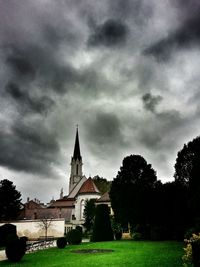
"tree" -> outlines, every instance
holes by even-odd
[[[10,181],[6,179],[0,181],[0,220],[3,221],[15,219],[18,217],[20,211],[21,205],[21,194],[20,192],[16,190],[16,188],[11,181]]]
[[[183,147],[178,153],[175,166],[175,172],[174,176],[176,181],[181,183],[189,187],[194,185],[193,184],[195,183],[200,184],[200,180],[198,177],[200,169],[198,168],[199,164],[200,152],[200,137],[197,137],[183,146]]]
[[[94,223],[95,211],[96,210],[95,203],[96,199],[88,199],[90,200],[86,200],[85,206],[84,213],[85,222],[84,225],[86,229],[86,232],[90,232],[92,229]]]
[[[92,241],[96,242],[103,241],[112,241],[113,239],[113,232],[111,226],[109,211],[109,209],[107,205],[105,204],[100,204],[102,205],[97,205],[93,231],[92,240]]]
[[[150,203],[152,191],[155,185],[157,178],[156,173],[153,169],[150,164],[147,164],[146,160],[142,156],[138,155],[131,155],[124,158],[122,165],[116,177],[113,181],[111,186],[110,195],[112,208],[113,208],[116,220],[121,223],[123,227],[128,225],[129,222],[132,227],[137,224],[148,224],[150,220],[151,212],[151,203]]]
[[[42,218],[44,219],[40,219],[39,226],[40,227],[45,231],[45,241],[47,241],[48,235],[48,229],[51,227],[52,223],[52,218]]]
[[[111,182],[112,181],[107,181],[107,179],[103,178],[102,178],[97,175],[98,176],[93,177],[93,180],[96,186],[100,192],[102,196],[105,192],[106,192],[110,190]]]
[[[200,183],[200,163],[199,165],[200,159],[200,137],[196,137],[196,138],[186,144],[184,144],[183,148],[178,153],[175,166],[175,172],[174,176],[176,182],[181,184],[187,188],[188,190],[188,206],[185,208],[189,210],[191,221],[193,223],[200,218]]]

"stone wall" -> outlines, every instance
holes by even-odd
[[[44,238],[45,234],[45,230],[43,229],[44,225],[41,220],[23,220],[19,221],[7,222],[6,223],[10,223],[17,226],[17,232],[18,236],[26,236],[30,239],[35,239],[39,238],[43,236]],[[48,236],[59,237],[63,236],[65,231],[65,220],[63,219],[53,219],[51,222],[49,227],[47,233]],[[0,226],[4,224],[4,223],[0,223]]]

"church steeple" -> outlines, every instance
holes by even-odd
[[[73,159],[78,160],[76,159],[81,160],[82,158],[80,152],[79,138],[78,129],[78,125],[77,127],[76,136],[74,150]]]
[[[75,143],[73,157],[71,159],[71,171],[69,187],[69,194],[73,189],[79,182],[82,178],[83,174],[82,173],[82,168],[83,162],[82,164],[82,159],[80,151],[79,138],[78,128],[77,126],[76,133]]]

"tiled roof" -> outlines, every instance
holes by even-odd
[[[98,202],[110,202],[109,192],[108,191],[104,193],[97,201]]]
[[[100,193],[93,181],[91,177],[89,178],[84,182],[79,191],[78,194],[94,193],[99,194],[100,194]]]
[[[74,207],[74,200],[72,199],[63,199],[65,198],[57,200],[50,206],[50,208],[55,207]]]

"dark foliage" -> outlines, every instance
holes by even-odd
[[[21,260],[21,259],[24,255],[26,250],[26,246],[24,242],[24,240],[16,239],[17,240],[13,240],[7,243],[5,252],[8,259],[9,260],[13,262],[17,262]]]
[[[156,174],[150,164],[147,164],[146,160],[140,155],[131,155],[123,159],[123,163],[117,176],[112,183],[110,192],[111,204],[114,211],[116,220],[122,224],[122,226],[127,226],[128,223],[130,223],[132,227],[137,224],[149,224],[151,220],[151,214],[152,210],[151,201],[152,192],[155,186],[156,182]]]
[[[109,209],[107,205],[103,204],[96,206],[96,212],[93,231],[92,241],[96,242],[101,241],[112,241],[113,239],[113,232],[111,226],[110,218],[109,213]]]
[[[200,241],[198,240],[194,242],[192,242],[192,258],[193,266],[196,267],[200,267]]]
[[[118,232],[114,232],[115,241],[116,240],[121,240],[122,236],[122,231]]]
[[[9,236],[17,236],[16,230],[16,226],[11,224],[5,224],[1,226],[0,229],[0,246],[6,246],[6,243],[9,238]]]
[[[90,232],[92,230],[94,222],[95,212],[96,209],[95,204],[95,199],[89,199],[91,200],[86,200],[84,212],[84,216],[85,220],[84,227],[86,228],[86,232]]]
[[[98,176],[93,177],[93,180],[94,182],[101,194],[102,196],[106,191],[107,193],[110,189],[111,183],[111,181],[108,181],[104,178],[102,178],[97,175]]]
[[[190,219],[187,214],[187,192],[186,188],[179,183],[174,182],[163,184],[161,182],[157,182],[155,187],[152,193],[151,202],[152,206],[151,207],[151,221],[150,238],[153,240],[168,240],[170,239],[183,240],[185,231],[187,227],[188,221]]]
[[[183,149],[179,151],[177,157],[175,167],[175,181],[181,184],[187,188],[188,195],[187,200],[188,198],[186,209],[191,222],[194,226],[196,219],[197,221],[200,217],[200,181],[200,166],[199,162],[200,156],[200,137],[198,137],[184,145]]]
[[[80,226],[76,226],[76,228],[75,229],[79,231],[81,234],[82,236],[83,232],[83,228]]]
[[[3,221],[14,219],[16,219],[19,214],[21,205],[21,194],[20,192],[16,190],[16,188],[11,181],[5,179],[0,181],[0,220]]]
[[[74,229],[72,230],[71,230],[67,233],[66,238],[66,239],[68,243],[73,245],[78,244],[80,244],[82,240],[82,235],[79,230],[75,229]]]
[[[65,248],[65,247],[67,243],[66,237],[61,237],[59,238],[58,238],[56,243],[58,248],[62,249]]]

